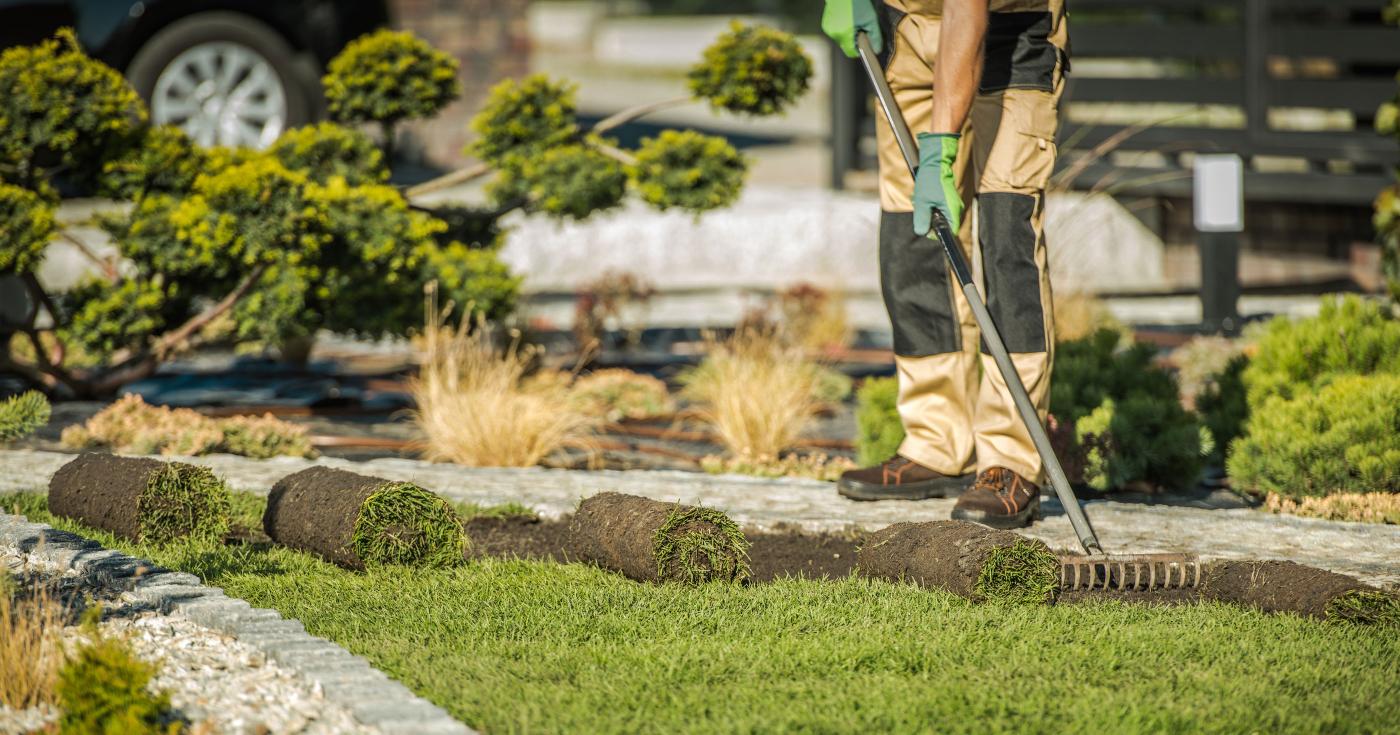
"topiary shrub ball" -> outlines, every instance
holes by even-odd
[[[705,135],[692,131],[665,130],[658,137],[645,139],[635,155],[635,163],[628,169],[639,196],[650,205],[662,210],[677,208],[698,212],[729,206],[738,199],[749,166],[743,156],[723,138]]]
[[[278,160],[289,170],[302,172],[311,180],[323,184],[333,177],[339,177],[352,186],[367,184],[381,184],[388,181],[389,171],[384,164],[382,152],[369,137],[356,130],[333,123],[324,122],[290,130],[282,134],[269,149],[268,153]]]
[[[37,268],[43,259],[45,250],[55,231],[55,206],[39,194],[16,186],[0,183],[0,273],[9,272],[25,273]]]
[[[707,99],[713,107],[735,113],[759,116],[771,115],[782,111],[807,91],[812,73],[812,62],[792,35],[770,27],[760,26],[746,26],[736,21],[705,51],[703,57],[688,73],[689,86],[695,97]]]
[[[626,192],[627,176],[621,164],[595,149],[579,144],[572,144],[549,149],[537,157],[523,160],[517,172],[503,171],[503,177],[519,176],[526,194],[528,210],[545,213],[557,218],[585,219],[594,212],[619,206]]]
[[[145,106],[127,81],[115,70],[85,55],[71,29],[63,28],[53,38],[35,46],[17,46],[0,53],[0,122],[0,160],[9,170],[5,178],[21,184],[37,184],[38,179],[32,165],[35,159],[46,159],[46,165],[67,166],[69,175],[79,178],[97,174],[99,153],[120,139],[131,135],[146,118]]]
[[[574,86],[564,81],[556,81],[543,74],[534,74],[519,80],[507,79],[493,87],[481,109],[470,122],[470,128],[478,137],[465,151],[501,168],[519,167],[519,162],[508,160],[513,156],[529,158],[551,148],[574,140],[578,134]]]
[[[408,32],[384,29],[363,36],[351,42],[330,62],[323,83],[328,110],[333,120],[349,123],[376,122],[388,125],[402,120],[432,117],[460,95],[457,60]]]

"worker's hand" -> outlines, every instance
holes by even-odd
[[[876,0],[826,0],[822,20],[822,30],[838,44],[847,57],[857,58],[856,33],[863,30],[868,36],[873,49],[878,53],[883,52],[883,40],[875,8],[873,4]]]
[[[956,134],[919,133],[917,137],[920,151],[920,160],[915,176],[913,196],[913,229],[917,235],[928,235],[932,225],[932,214],[934,209],[941,210],[954,234],[958,232],[964,208],[964,204],[958,192],[953,168],[957,155],[960,136]]]

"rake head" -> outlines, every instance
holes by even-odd
[[[1196,556],[1182,554],[1148,554],[1146,555],[1120,556],[1094,555],[1090,556],[1068,555],[1059,557],[1061,567],[1060,590],[1065,591],[1109,590],[1123,592],[1195,588],[1200,585],[1202,578],[1202,564]]]

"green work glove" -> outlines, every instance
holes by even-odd
[[[835,41],[849,58],[858,58],[856,42],[857,31],[865,31],[875,52],[880,53],[883,49],[883,40],[873,0],[826,0],[822,21],[822,28],[825,34]]]
[[[954,234],[959,231],[964,205],[957,190],[953,169],[958,150],[960,134],[930,133],[921,133],[917,136],[920,154],[920,161],[916,172],[913,195],[913,229],[917,235],[927,235],[932,227],[932,217],[934,209],[941,210]]]

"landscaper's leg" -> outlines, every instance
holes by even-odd
[[[842,494],[856,499],[923,498],[957,494],[969,483],[974,466],[971,410],[977,383],[976,333],[969,311],[954,305],[962,299],[938,241],[914,234],[912,219],[912,177],[886,120],[876,115],[880,174],[879,183],[882,213],[879,239],[882,291],[893,328],[899,388],[898,409],[907,435],[895,459],[883,465],[847,473],[838,485]],[[939,20],[922,12],[914,1],[894,0],[881,8],[887,19],[885,66],[887,79],[911,131],[927,130],[931,124],[934,62],[939,34]],[[970,156],[964,154],[958,164],[961,174]]]
[[[977,96],[970,118],[976,138],[973,148],[974,165],[980,173],[977,197],[978,242],[981,248],[987,305],[1042,421],[1048,409],[1050,377],[1054,343],[1054,324],[1043,221],[1046,186],[1055,162],[1058,102],[1063,84],[1060,69],[1056,63],[1051,89],[1015,88]],[[952,516],[1000,527],[1015,527],[1029,524],[1037,513],[1042,462],[1016,409],[1005,383],[990,355],[984,354],[974,422],[979,479],[973,489],[960,498]]]

